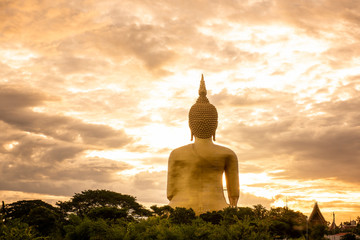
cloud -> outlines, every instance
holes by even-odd
[[[281,99],[283,101],[290,98],[292,94],[288,94],[284,92],[279,92],[263,88],[264,89],[254,88],[244,89],[236,94],[230,94],[225,88],[219,93],[211,96],[211,101],[215,106],[224,107],[246,107],[263,106],[267,106],[271,107],[272,106]]]
[[[270,205],[273,201],[274,200],[265,198],[261,197],[258,197],[252,194],[248,193],[240,192],[240,196],[238,205],[239,205],[243,207],[253,207],[253,205],[260,204],[261,204],[266,208],[269,210],[270,209]]]
[[[4,189],[70,196],[85,189],[108,189],[137,196],[139,200],[154,203],[167,203],[165,194],[166,172],[161,170],[166,167],[167,155],[176,141],[159,137],[170,135],[185,126],[189,109],[197,97],[189,93],[193,78],[202,72],[210,74],[208,85],[217,86],[220,91],[209,95],[210,102],[218,108],[219,115],[218,142],[227,145],[238,154],[240,173],[253,179],[246,179],[240,203],[252,205],[260,202],[268,206],[286,195],[292,203],[301,198],[297,206],[311,210],[312,197],[329,191],[334,199],[358,190],[355,188],[341,192],[346,184],[360,182],[356,168],[359,163],[359,74],[356,67],[358,47],[359,5],[356,1],[343,1],[327,0],[320,2],[307,0],[296,2],[283,0],[247,1],[136,1],[70,1],[43,2],[35,0],[23,1],[14,0],[0,2],[0,53],[2,57],[0,61],[0,188]],[[93,150],[104,153],[109,150],[121,149],[121,155],[108,157],[122,159],[128,163],[102,158],[88,157]],[[270,196],[279,193],[273,200],[254,196]],[[331,184],[322,184],[327,179],[333,179]],[[136,158],[133,166],[128,156]]]
[[[77,143],[81,143],[91,145],[95,147],[105,147],[116,148],[121,147],[129,143],[132,139],[127,136],[123,130],[116,130],[106,125],[98,124],[85,123],[77,119],[65,116],[53,115],[35,112],[28,108],[42,105],[47,99],[41,94],[20,90],[19,92],[15,87],[10,89],[6,87],[5,88],[1,88],[0,97],[3,101],[1,103],[0,108],[3,113],[0,117],[1,120],[23,131],[39,134],[44,134],[45,136],[68,142]]]
[[[98,59],[90,56],[82,57],[75,56],[71,56],[71,54],[65,54],[63,55],[51,56],[34,58],[34,64],[39,65],[48,66],[50,65],[56,68],[58,74],[64,75],[77,74],[84,74],[89,73],[96,74],[101,74],[104,68],[109,68],[110,63],[104,59]]]
[[[122,176],[123,185],[116,184],[113,188],[118,190],[123,193],[129,194],[133,196],[136,196],[138,201],[147,203],[147,205],[160,204],[167,204],[168,202],[166,195],[166,190],[167,171],[141,171],[132,176]]]
[[[117,173],[133,168],[127,164],[107,159],[85,158],[86,150],[98,149],[121,148],[133,141],[123,130],[117,130],[103,124],[86,123],[81,120],[72,117],[33,111],[35,107],[42,107],[46,109],[48,101],[60,102],[60,98],[47,94],[34,88],[27,89],[13,85],[1,85],[0,90],[0,125],[3,133],[0,137],[0,156],[2,160],[0,167],[1,176],[0,181],[2,190],[9,190],[58,195],[71,195],[86,188],[93,188],[95,182],[104,185],[117,180],[122,181]],[[89,183],[83,184],[84,180]]]
[[[352,65],[353,64],[353,60],[357,58],[360,54],[360,46],[358,43],[344,44],[344,43],[340,45],[336,45],[325,52],[323,54],[323,58],[327,59],[328,63],[332,68],[337,69],[341,69]],[[360,15],[359,18],[360,20]]]
[[[6,110],[10,111],[14,108],[23,108],[36,106],[40,105],[45,101],[52,101],[59,100],[59,98],[50,96],[44,93],[39,92],[34,89],[29,90],[25,90],[21,87],[11,87],[7,85],[2,85],[0,89],[0,107],[2,110]]]
[[[260,173],[265,171],[266,170],[265,168],[255,164],[254,162],[246,162],[242,160],[244,159],[239,159],[239,170],[240,174],[247,173]]]
[[[80,145],[64,143],[64,142],[32,135],[25,134],[25,137],[18,139],[11,138],[5,139],[0,139],[0,146],[4,146],[7,143],[14,143],[13,148],[1,149],[0,154],[2,161],[0,164],[0,172],[2,172],[0,179],[2,190],[12,190],[39,193],[47,193],[55,195],[70,195],[75,191],[81,191],[85,188],[93,188],[94,184],[105,185],[116,181],[123,182],[119,174],[121,171],[132,169],[133,167],[123,162],[101,158],[93,158],[85,157],[84,152],[86,148]],[[5,127],[9,133],[13,132],[12,136],[21,135],[19,132]]]
[[[345,100],[340,100],[335,97],[334,101],[327,101],[312,105],[310,109],[305,109],[306,104],[297,104],[291,101],[278,101],[276,96],[265,102],[256,103],[272,111],[272,114],[278,116],[278,120],[267,118],[267,112],[260,114],[259,119],[268,119],[263,122],[253,124],[251,114],[245,115],[243,122],[226,127],[220,133],[235,142],[246,144],[249,148],[242,148],[237,145],[239,159],[257,162],[265,161],[272,158],[275,169],[277,164],[279,169],[285,168],[286,172],[278,172],[277,176],[296,179],[312,179],[334,177],[340,180],[351,182],[360,182],[359,176],[356,171],[357,166],[360,162],[359,153],[360,145],[360,130],[358,122],[358,110],[360,106],[359,94],[354,82],[347,85],[341,86],[336,90],[334,96],[346,93],[349,98]],[[237,101],[241,103],[243,108],[255,102],[243,97],[228,95],[222,92],[217,96],[219,103],[223,102],[227,105],[236,105]],[[287,116],[282,111],[286,108],[289,112]],[[281,99],[286,99],[286,93]],[[273,107],[276,103],[279,107]],[[284,165],[282,161],[289,163]]]
[[[8,42],[19,39],[28,39],[27,46],[34,46],[57,41],[64,38],[77,34],[79,30],[84,31],[93,28],[97,24],[92,20],[96,12],[94,8],[91,12],[88,6],[91,1],[79,1],[74,5],[68,5],[68,1],[57,1],[56,3],[40,2],[36,0],[22,1],[14,1],[3,1],[1,9],[3,9],[1,16],[0,27],[1,31]]]

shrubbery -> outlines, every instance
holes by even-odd
[[[69,201],[57,203],[57,207],[52,206],[40,200],[20,201],[6,205],[2,209],[0,217],[0,239],[56,239],[84,240],[97,239],[115,240],[120,239],[187,239],[264,239],[304,239],[306,231],[306,217],[301,213],[285,208],[274,208],[267,211],[262,205],[256,205],[252,208],[247,207],[227,208],[222,211],[209,212],[196,216],[192,209],[178,208],[173,209],[168,206],[159,207],[155,205],[151,207],[151,211],[146,209],[136,201],[134,197],[105,190],[88,190],[77,194]],[[314,239],[324,233],[324,229],[316,228],[309,234]]]

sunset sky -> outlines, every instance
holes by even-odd
[[[6,202],[28,199],[41,199],[50,203],[67,200],[76,193],[89,189],[106,189],[134,196],[145,206],[167,204],[166,193],[167,159],[172,149],[190,143],[190,131],[188,127],[188,110],[195,103],[202,72],[205,79],[210,102],[216,106],[219,114],[219,124],[216,143],[231,148],[238,155],[239,163],[241,196],[239,206],[263,204],[266,208],[284,206],[287,197],[289,207],[309,215],[316,200],[327,221],[332,221],[331,215],[334,210],[338,224],[360,215],[360,2],[356,0],[307,0],[291,1],[287,0],[237,1],[233,0],[195,1],[81,0],[77,1],[3,0],[0,5],[0,199]]]

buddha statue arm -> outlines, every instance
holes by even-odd
[[[238,200],[239,196],[239,184],[238,165],[238,161],[236,156],[234,153],[227,159],[225,167],[225,173],[227,188],[228,196],[230,204],[230,206],[236,207],[237,205]]]
[[[168,167],[167,184],[167,197],[169,201],[171,201],[174,195],[175,191],[175,181],[176,181],[174,173],[174,165],[173,152],[172,152],[169,157],[168,163]]]

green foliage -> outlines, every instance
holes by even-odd
[[[159,207],[156,205],[154,205],[149,208],[153,211],[153,215],[154,214],[161,217],[168,217],[174,210],[173,208],[168,205],[163,206]]]
[[[32,209],[29,214],[29,218],[28,222],[30,226],[34,226],[41,236],[48,236],[52,233],[56,232],[59,219],[58,221],[59,216],[53,211],[47,208],[43,207],[37,207],[33,209]]]
[[[97,207],[99,208],[95,208],[91,209],[87,215],[90,219],[95,219],[93,220],[99,219],[112,220],[121,219],[132,220],[134,219],[130,216],[128,214],[126,209],[120,209],[113,207]]]
[[[310,228],[310,236],[309,236],[311,240],[321,240],[325,239],[324,236],[326,232],[326,227],[323,225],[315,225]]]
[[[354,234],[350,233],[347,234],[341,237],[341,240],[356,240],[356,236]]]
[[[254,209],[253,211],[256,218],[259,219],[264,219],[266,216],[268,211],[267,211],[265,207],[264,207],[260,204],[256,204],[258,205],[253,205]]]
[[[32,227],[33,232],[36,232],[38,236],[52,236],[53,238],[57,238],[56,236],[61,234],[61,225],[60,220],[62,216],[60,211],[56,208],[51,205],[40,200],[28,200],[24,201],[18,201],[10,204],[5,207],[5,217],[6,221],[17,220],[27,224],[28,226]]]
[[[230,237],[229,239],[263,239],[261,240],[273,239],[269,231],[268,230],[268,226],[267,222],[257,220],[254,222],[247,220],[244,221],[240,221],[236,224],[229,226],[229,233]]]
[[[296,212],[287,208],[272,208],[268,213],[268,217],[270,221],[270,230],[274,236],[281,238],[299,238],[305,233],[306,229],[306,216],[300,212]]]
[[[148,216],[150,215],[150,211],[144,208],[143,206],[136,202],[136,198],[129,195],[122,194],[111,191],[105,190],[87,190],[80,193],[76,193],[71,200],[63,202],[58,202],[57,205],[66,213],[74,213],[82,217],[89,214],[89,212],[96,208],[107,208],[105,207],[123,209],[130,215],[135,217]]]
[[[228,207],[221,211],[206,212],[197,217],[192,209],[178,208],[173,209],[169,206],[151,206],[151,212],[138,203],[134,197],[105,190],[89,190],[75,194],[69,201],[57,203],[58,207],[54,207],[40,200],[20,201],[4,206],[1,211],[0,222],[0,240],[7,239],[67,239],[88,240],[103,239],[112,240],[123,239],[127,240],[144,239],[172,239],[176,240],[201,239],[223,239],[227,240],[236,239],[260,239],[264,240],[277,238],[286,239],[305,239],[306,227],[306,217],[301,213],[285,208],[273,208],[268,210],[261,205],[254,205],[253,208],[245,207],[234,208]],[[309,229],[310,239],[323,239],[325,231],[325,226],[314,226]]]
[[[237,223],[240,220],[255,220],[255,215],[252,209],[248,207],[237,207],[239,208],[228,207],[218,213],[221,213],[223,217],[224,224],[228,224],[228,225]]]
[[[0,211],[1,216],[4,216],[6,214],[5,205],[4,201],[2,201],[1,213]]]
[[[5,208],[6,213],[5,216],[8,219],[20,219],[23,221],[28,222],[30,217],[29,215],[30,211],[36,208],[41,207],[42,207],[49,210],[54,212],[58,212],[58,209],[47,203],[41,200],[22,200],[24,201],[19,201],[6,205]]]
[[[170,214],[170,219],[172,223],[177,224],[190,224],[192,220],[194,220],[196,217],[195,213],[192,208],[188,209],[180,207],[176,207]]]
[[[222,211],[213,211],[211,212],[207,212],[200,215],[199,217],[205,221],[205,222],[209,222],[213,224],[221,224],[219,223],[223,220],[223,216]]]
[[[103,239],[112,240],[123,239],[125,232],[125,228],[121,228],[120,226],[114,227],[109,225],[102,219],[96,220],[92,220],[85,217],[84,219],[77,218],[72,223],[76,225],[69,225],[65,226],[66,235],[64,239],[73,240],[99,240]]]
[[[0,240],[31,240],[36,238],[36,232],[33,227],[28,227],[30,226],[26,223],[21,222],[18,218],[14,220],[8,220],[6,224],[0,223]]]

